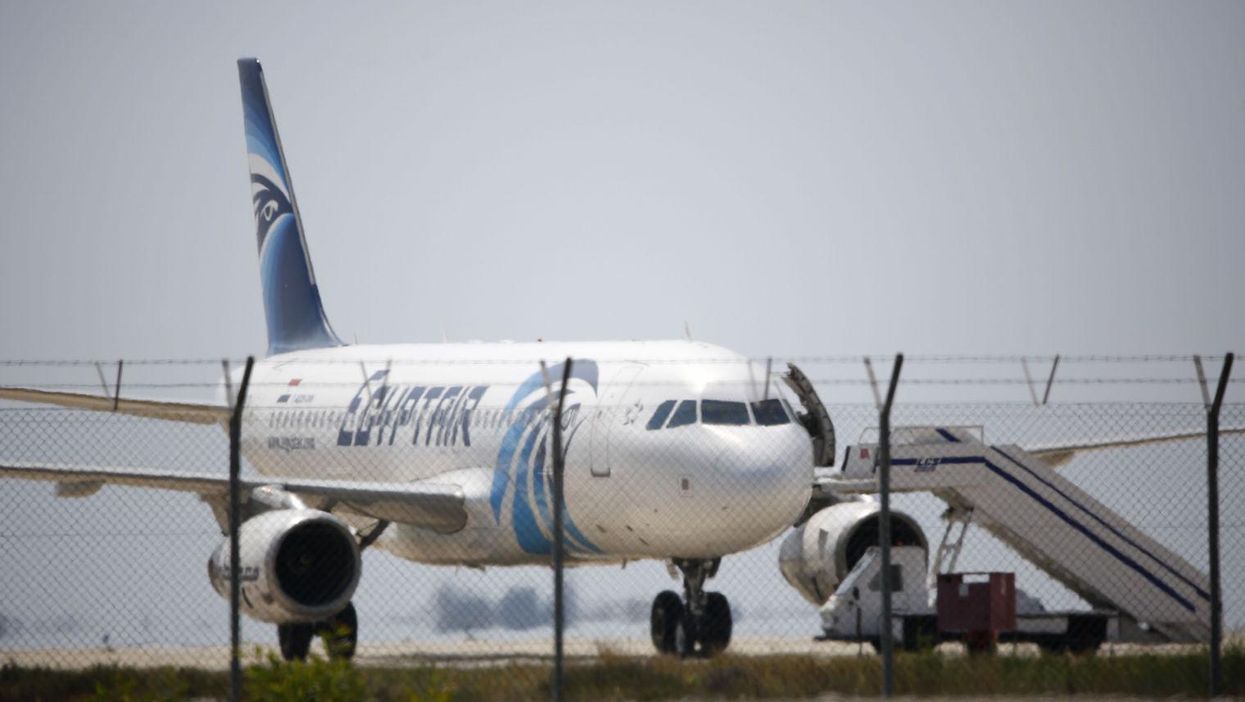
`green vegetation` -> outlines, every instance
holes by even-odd
[[[897,655],[896,689],[902,695],[1115,695],[1204,697],[1208,666],[1206,653],[1169,654],[1145,654],[1106,656],[961,656],[930,653]],[[710,661],[683,661],[667,658],[627,658],[606,654],[594,662],[569,664],[566,676],[568,700],[660,700],[686,698],[738,699],[775,697],[798,698],[824,694],[875,695],[879,692],[880,661],[875,657],[816,658],[800,656],[742,657],[726,655]],[[252,702],[283,700],[369,700],[417,702],[541,700],[549,698],[549,666],[532,663],[474,667],[354,667],[346,663],[314,659],[307,663],[285,663],[271,657],[246,668],[245,698]],[[9,665],[0,669],[0,702],[34,700],[170,700],[223,699],[229,690],[227,673],[172,668],[144,669],[101,667],[69,672]],[[1224,652],[1224,675],[1227,695],[1245,696],[1245,648],[1235,647]]]

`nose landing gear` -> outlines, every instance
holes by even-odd
[[[653,603],[650,621],[650,633],[655,648],[661,653],[684,657],[695,656],[709,657],[724,651],[729,644],[732,631],[732,617],[728,600],[722,593],[704,591],[704,582],[715,575],[721,560],[692,560],[676,559],[672,562],[683,574],[684,595],[681,599],[675,592],[667,590],[658,594]]]

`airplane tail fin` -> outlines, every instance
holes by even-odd
[[[325,316],[301,224],[301,220],[259,61],[253,58],[238,59],[253,204],[260,263],[260,272],[266,319],[270,354],[342,345]]]

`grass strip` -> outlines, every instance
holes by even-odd
[[[1208,655],[1196,653],[1083,656],[965,656],[934,653],[900,654],[896,656],[896,693],[911,696],[981,696],[1126,695],[1146,697],[1205,697],[1208,675]],[[569,665],[566,674],[566,697],[571,700],[626,700],[807,698],[830,693],[869,696],[880,692],[880,661],[876,656],[828,658],[801,656],[723,656],[710,660],[680,660],[666,657],[628,658],[607,653],[594,661]],[[285,663],[270,657],[246,668],[245,697],[252,702],[275,700],[479,701],[548,700],[550,666],[534,663],[474,667],[356,667],[345,662],[314,659],[306,663]],[[180,668],[129,668],[105,666],[73,671],[10,665],[0,666],[0,702],[39,700],[183,700],[224,699],[228,689],[227,673]],[[1225,694],[1245,696],[1245,648],[1233,647],[1224,652]]]

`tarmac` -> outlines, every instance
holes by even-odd
[[[354,660],[357,665],[379,667],[438,666],[471,667],[520,663],[552,662],[552,644],[547,636],[528,640],[492,640],[484,639],[436,642],[363,643],[358,646]],[[146,646],[142,647],[105,647],[70,649],[22,649],[0,650],[0,663],[9,663],[24,667],[44,667],[63,670],[80,669],[103,665],[143,668],[170,666],[227,671],[230,661],[229,646],[192,647]],[[741,655],[807,655],[828,657],[859,654],[872,655],[870,646],[785,637],[736,637],[731,643],[730,653]],[[586,639],[570,638],[563,644],[568,661],[589,661],[605,656],[644,657],[653,655],[652,643],[646,639]],[[279,655],[273,646],[243,643],[242,650],[244,664],[266,660],[269,653]],[[313,653],[319,651],[319,644],[314,644]]]

